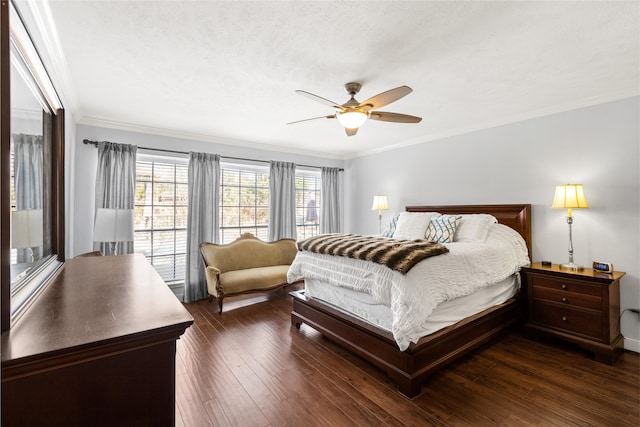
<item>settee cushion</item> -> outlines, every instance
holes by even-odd
[[[230,271],[220,274],[220,281],[226,292],[231,293],[245,292],[251,290],[269,289],[287,282],[287,273],[290,265],[278,265],[271,266],[238,270]]]

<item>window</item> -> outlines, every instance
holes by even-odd
[[[222,165],[221,172],[220,225],[220,242],[224,244],[230,243],[244,233],[248,232],[265,241],[268,239],[269,191],[269,168],[246,165]],[[319,234],[319,224],[321,177],[318,172],[298,171],[296,175],[296,214],[297,236],[299,240]]]
[[[144,154],[138,154],[136,166],[136,186],[134,216],[135,220],[135,251],[144,254],[165,282],[172,284],[184,281],[186,258],[186,233],[188,201],[188,159]],[[268,240],[269,194],[269,171],[267,167],[232,164],[223,164],[221,168],[219,214],[219,241],[223,244],[230,243],[244,233],[251,233],[264,241]],[[296,176],[296,219],[298,240],[319,234],[321,177],[320,173],[311,171],[297,171]]]
[[[135,221],[135,251],[143,253],[166,283],[184,282],[186,258],[186,237],[188,193],[188,159],[164,158],[157,156],[148,156],[139,154],[136,166],[136,186],[134,215]]]
[[[252,167],[248,165],[221,165],[220,202],[219,210],[220,220],[220,230],[219,239],[222,244],[230,243],[244,233],[249,232],[263,240],[267,241],[269,205],[269,170],[262,167]]]
[[[320,208],[321,198],[321,178],[320,174],[316,172],[298,171],[296,174],[296,213],[297,239],[302,240],[319,234]]]

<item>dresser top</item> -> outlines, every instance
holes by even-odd
[[[134,340],[146,335],[172,333],[177,339],[194,320],[142,254],[115,256],[80,257],[68,260],[48,285],[10,330],[2,334],[2,360],[3,366],[32,358],[53,357],[65,352],[105,345],[121,340]]]

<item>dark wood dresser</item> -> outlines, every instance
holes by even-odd
[[[524,330],[528,337],[536,339],[541,336],[551,336],[573,342],[594,354],[597,361],[613,364],[623,351],[623,338],[620,332],[619,318],[620,314],[620,280],[625,272],[601,273],[588,268],[578,271],[563,270],[559,265],[544,266],[540,263],[534,263],[528,268],[522,268],[523,283],[527,286],[528,298],[528,317]]]
[[[2,335],[2,426],[172,426],[175,422],[175,363],[176,341],[192,323],[193,319],[142,254],[77,258],[67,261],[59,273],[11,329]]]

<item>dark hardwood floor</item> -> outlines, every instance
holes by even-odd
[[[318,332],[304,325],[299,331],[290,325],[290,288],[264,296],[225,301],[225,311],[221,316],[216,313],[216,304],[203,301],[185,305],[196,321],[178,342],[176,365],[176,425],[181,426],[408,426],[508,425],[577,426],[640,426],[639,399],[639,380],[640,360],[638,354],[626,351],[613,367],[594,361],[590,354],[564,343],[548,341],[535,342],[525,339],[519,331],[514,331],[462,358],[430,377],[419,397],[411,401],[399,394],[383,372],[322,337]]]

